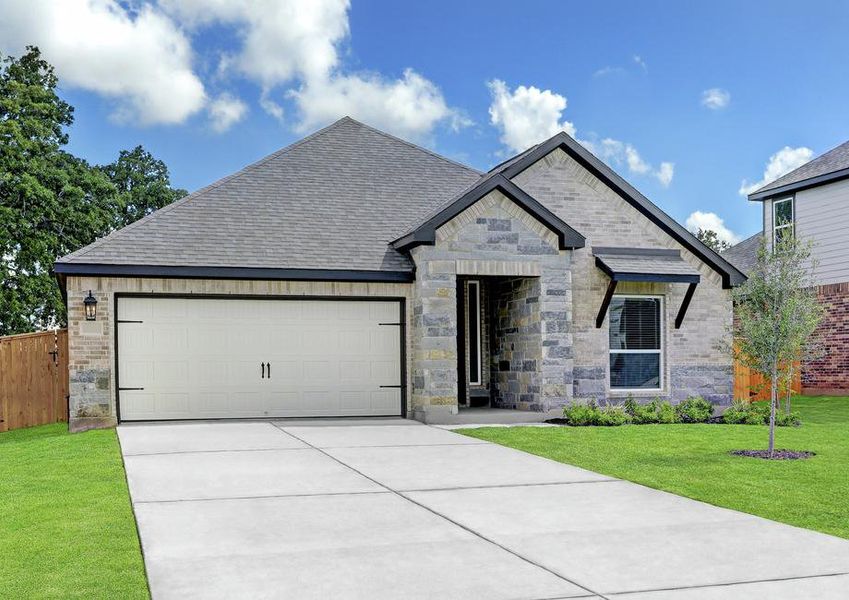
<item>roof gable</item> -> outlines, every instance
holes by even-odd
[[[585,238],[554,214],[520,188],[500,174],[490,176],[484,176],[480,182],[461,194],[406,234],[392,242],[392,246],[399,250],[407,250],[419,245],[434,245],[436,238],[436,230],[493,191],[498,190],[557,235],[559,248],[566,249],[582,248],[585,244]]]
[[[668,235],[674,239],[720,275],[726,288],[742,283],[746,279],[744,274],[697,238],[644,196],[607,165],[565,132],[560,132],[548,140],[526,151],[519,160],[510,161],[496,168],[503,177],[512,179],[550,153],[558,149],[563,151],[617,194]]]

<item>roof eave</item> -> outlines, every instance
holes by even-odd
[[[848,168],[809,178],[796,182],[773,188],[764,190],[759,190],[747,196],[748,200],[753,201],[763,201],[783,195],[835,182],[849,178],[849,168]]]
[[[380,271],[364,270],[247,267],[199,266],[143,265],[61,262],[56,262],[53,271],[59,276],[134,277],[186,279],[259,280],[319,281],[407,283],[414,281],[415,275],[414,271]]]

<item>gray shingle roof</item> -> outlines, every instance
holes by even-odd
[[[721,256],[733,264],[734,266],[747,275],[753,270],[757,263],[757,254],[763,235],[761,231],[742,241],[721,253]]]
[[[602,263],[609,273],[615,274],[617,279],[625,281],[632,280],[632,276],[641,276],[639,280],[649,280],[646,276],[655,276],[667,280],[677,277],[682,279],[699,278],[700,272],[682,259],[679,252],[662,249],[616,248],[595,248],[593,253],[597,260]]]
[[[752,195],[760,194],[767,191],[794,184],[813,178],[843,170],[849,168],[849,140],[833,149],[803,165],[755,191]]]
[[[57,263],[299,269],[333,269],[379,271],[412,271],[409,259],[388,245],[412,224],[481,177],[481,173],[346,117],[326,128],[81,249],[60,259]]]

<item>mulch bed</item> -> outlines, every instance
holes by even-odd
[[[785,449],[775,449],[771,460],[793,460],[806,459],[815,456],[816,452],[806,451],[797,451]],[[770,460],[770,458],[768,450],[735,450],[730,452],[731,455],[750,457]]]

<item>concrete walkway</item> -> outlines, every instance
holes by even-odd
[[[501,599],[608,598],[644,600],[849,598],[849,541],[715,507],[405,420],[340,421],[236,422],[120,426],[119,434],[151,588],[154,598],[474,598]]]

